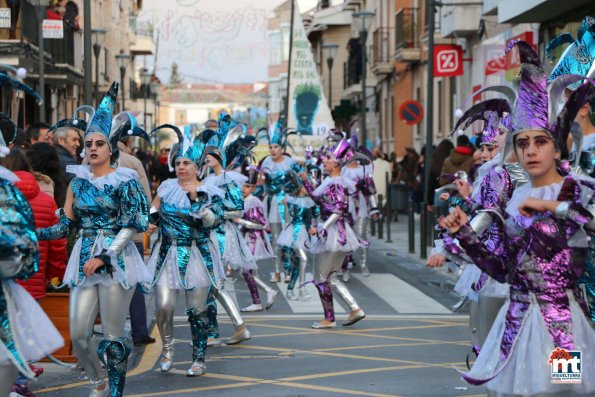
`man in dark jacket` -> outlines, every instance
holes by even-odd
[[[79,165],[79,161],[77,159],[77,151],[81,144],[80,131],[74,128],[64,127],[62,128],[58,128],[54,131],[53,142],[58,154],[62,171],[68,184],[75,175],[65,171],[68,165]]]
[[[443,166],[441,171],[441,175],[451,175],[458,171],[462,171],[469,173],[473,165],[473,149],[470,148],[470,143],[469,138],[465,135],[459,135],[457,138],[457,144],[451,155],[444,160]],[[453,182],[446,177],[441,177],[439,184],[441,186],[445,185],[451,182]]]

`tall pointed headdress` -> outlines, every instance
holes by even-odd
[[[118,142],[122,136],[134,136],[142,138],[149,142],[150,142],[150,136],[141,128],[137,124],[136,118],[129,112],[125,111],[120,113],[113,118],[109,139],[110,145],[112,149],[112,154],[116,160],[119,158],[119,153]]]
[[[100,134],[104,136],[109,143],[110,134],[112,129],[112,119],[118,93],[119,84],[117,82],[113,82],[108,91],[95,111],[87,126],[85,133],[85,138],[92,134]]]
[[[84,105],[77,108],[74,112],[72,118],[67,118],[59,121],[50,127],[49,131],[54,131],[60,128],[72,128],[77,129],[81,131],[86,131],[87,127],[87,119],[78,117],[79,112],[83,112],[88,114],[90,119],[92,119],[95,112],[94,108],[88,105]]]
[[[171,145],[168,160],[169,171],[173,172],[175,168],[175,163],[177,159],[181,157],[190,159],[198,168],[201,160],[204,147],[198,139],[193,139],[192,134],[192,130],[190,126],[185,126],[183,133],[178,126],[168,124],[164,124],[155,128],[151,131],[151,135],[162,129],[172,129],[176,134],[178,140],[179,141]],[[215,132],[210,129],[205,131],[210,131],[214,136]]]
[[[567,151],[567,139],[570,132],[570,128],[579,110],[593,95],[595,88],[592,81],[583,76],[573,75],[561,75],[547,87],[546,76],[537,54],[529,44],[523,41],[511,41],[506,48],[506,54],[516,45],[519,50],[521,65],[520,80],[513,111],[512,128],[512,136],[524,131],[533,130],[541,130],[549,134],[563,154]],[[570,96],[567,100],[563,99],[564,89],[572,84],[586,79]],[[577,136],[579,142],[583,137]]]
[[[570,43],[554,67],[548,79],[549,83],[562,75],[575,74],[595,78],[595,19],[587,15],[583,20],[578,30],[577,38],[576,39],[568,32],[562,33],[551,40],[546,47],[546,54],[550,61],[553,61],[552,51],[556,48],[563,44]],[[571,90],[577,89],[581,82],[577,82],[567,87]]]
[[[288,147],[293,151],[295,150],[289,142],[287,138],[291,135],[296,135],[302,137],[297,130],[290,128],[283,128],[284,122],[284,118],[280,117],[274,127],[270,130],[264,127],[259,129],[256,135],[257,140],[261,140],[261,137],[265,137],[268,144],[271,145],[278,145],[282,147],[284,151]]]

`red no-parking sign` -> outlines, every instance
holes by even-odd
[[[415,125],[420,123],[423,117],[423,108],[422,104],[418,101],[414,100],[407,100],[400,106],[399,111],[399,116],[402,121],[409,125]]]

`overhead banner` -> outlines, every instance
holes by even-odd
[[[334,122],[326,100],[320,78],[313,58],[311,46],[305,31],[302,18],[296,1],[295,6],[292,32],[293,36],[289,82],[289,102],[288,127],[296,128],[303,136],[326,136],[328,130],[334,127]]]
[[[434,77],[448,77],[463,75],[463,53],[461,45],[448,45],[440,44],[434,46]]]

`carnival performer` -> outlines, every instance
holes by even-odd
[[[554,67],[548,79],[550,82],[562,75],[575,74],[595,78],[595,19],[587,15],[582,22],[578,30],[576,39],[568,32],[560,34],[551,40],[546,47],[546,54],[550,61],[554,61],[551,52],[561,44],[570,43]],[[595,127],[592,123],[592,104],[586,103],[579,111],[572,128],[581,128],[583,135],[582,148],[578,148],[574,143],[572,157],[577,160],[583,173],[595,178]],[[590,248],[584,275],[579,279],[579,283],[584,287],[587,302],[589,306],[591,322],[595,325],[595,238],[589,241]],[[580,81],[566,87],[568,94],[580,85]]]
[[[355,225],[354,230],[360,239],[366,240],[367,236],[369,219],[377,219],[380,213],[376,198],[376,189],[372,178],[373,168],[371,159],[368,159],[366,164],[354,161],[341,169],[342,175],[352,180],[356,186],[356,193],[351,199],[352,215]],[[355,261],[352,254],[348,255],[343,267],[343,281],[347,282],[349,280],[350,270],[354,267],[354,262],[359,264],[362,275],[366,277],[370,275],[368,264],[368,247],[363,247],[356,251],[360,253],[359,260]],[[358,144],[358,135],[356,130],[349,140],[353,151],[360,151]]]
[[[510,103],[514,102],[516,94],[513,89],[505,86],[490,86],[473,93],[468,100],[490,90],[507,95],[508,99],[491,99],[476,104],[462,114],[454,128],[460,134],[475,122],[480,120],[484,122],[481,138],[482,164],[473,183],[472,190],[466,180],[460,179],[455,180],[454,184],[460,196],[450,199],[451,207],[459,205],[472,220],[472,224],[484,242],[496,255],[502,248],[498,245],[501,240],[500,228],[492,223],[491,218],[485,211],[496,211],[505,206],[512,195],[515,184],[508,170],[508,164],[504,164],[506,135],[510,127]],[[491,328],[496,316],[508,295],[508,284],[495,281],[480,270],[449,235],[444,235],[442,239],[436,240],[432,254],[428,261],[429,266],[441,266],[446,258],[465,268],[453,290],[471,302],[469,326],[472,347],[471,351],[477,355]]]
[[[368,243],[359,240],[351,226],[353,222],[349,209],[349,195],[355,194],[355,184],[341,175],[341,168],[349,161],[357,159],[357,153],[353,154],[347,140],[343,139],[334,146],[326,150],[323,161],[324,172],[329,176],[314,190],[310,184],[305,173],[300,174],[305,187],[310,195],[320,207],[320,216],[323,223],[310,228],[309,232],[310,236],[317,236],[318,241],[314,243],[311,252],[319,253],[315,275],[315,284],[318,290],[324,311],[324,320],[312,324],[313,329],[332,328],[336,326],[334,313],[332,288],[348,304],[351,309],[349,317],[342,325],[349,326],[365,318],[365,314],[346,287],[336,276],[347,254]]]
[[[148,264],[149,271],[155,275],[149,287],[155,290],[156,319],[163,345],[160,366],[161,372],[168,372],[173,365],[174,351],[174,311],[179,291],[184,290],[187,314],[192,337],[192,364],[186,372],[187,376],[200,376],[206,372],[205,358],[207,346],[209,322],[207,316],[207,299],[211,286],[219,284],[224,275],[219,252],[210,239],[211,230],[217,226],[223,216],[223,192],[215,186],[207,185],[198,181],[198,163],[202,157],[201,147],[193,140],[188,125],[183,133],[177,126],[166,124],[154,128],[153,133],[165,128],[174,130],[179,141],[171,147],[168,162],[171,167],[175,169],[176,178],[166,180],[159,187],[151,208],[151,223],[148,230],[149,235],[159,229],[159,239],[154,248]]]
[[[201,170],[211,169],[212,173],[203,180],[205,184],[219,187],[224,193],[224,221],[216,230],[216,238],[223,262],[235,269],[248,270],[256,268],[256,263],[252,254],[242,235],[233,219],[241,217],[243,208],[242,184],[246,181],[246,177],[234,170],[242,165],[254,143],[254,137],[241,136],[243,132],[243,126],[239,124],[223,134],[219,134],[208,140],[203,155]],[[250,333],[234,301],[221,283],[214,293],[215,297],[222,305],[230,317],[235,328],[234,334],[226,340],[226,344],[236,344],[251,338]],[[215,317],[211,313],[209,319],[213,334],[218,335],[218,327],[215,310]],[[272,305],[275,295],[271,295],[271,302],[266,301],[268,306]]]
[[[286,207],[283,202],[285,195],[282,186],[286,173],[292,170],[298,173],[302,172],[301,168],[295,160],[286,154],[286,148],[291,146],[288,141],[288,136],[297,132],[288,128],[282,129],[284,119],[280,118],[271,134],[265,129],[258,130],[257,139],[261,136],[265,136],[269,145],[270,155],[264,159],[260,167],[261,171],[264,175],[264,187],[266,216],[270,229],[272,244],[275,248],[276,253],[275,266],[275,272],[270,281],[276,283],[281,281],[280,273],[282,264],[285,274],[285,282],[289,282],[290,278],[290,269],[291,265],[290,260],[292,252],[290,248],[277,245],[277,240],[281,231],[285,224],[287,216],[286,211]]]
[[[595,184],[590,180],[572,175],[562,176],[557,169],[566,145],[570,127],[579,109],[587,99],[595,94],[595,86],[589,81],[578,87],[565,104],[561,112],[548,111],[548,105],[558,100],[554,96],[564,91],[557,88],[558,79],[551,84],[549,101],[546,89],[546,76],[540,64],[539,57],[528,43],[514,40],[506,46],[507,54],[515,45],[519,49],[521,64],[520,83],[513,113],[512,143],[519,162],[529,175],[530,183],[516,189],[504,212],[504,225],[500,224],[502,251],[496,255],[480,239],[469,223],[469,217],[458,207],[447,217],[441,218],[440,225],[449,231],[478,267],[500,282],[508,281],[510,288],[509,299],[500,311],[475,363],[470,371],[462,375],[464,379],[473,384],[487,384],[488,391],[497,396],[520,395],[526,396],[543,395],[592,395],[595,391],[595,379],[593,371],[583,371],[581,383],[551,383],[558,370],[558,354],[565,355],[575,351],[592,352],[595,348],[595,334],[585,313],[586,309],[577,285],[577,278],[583,274],[588,246],[588,235],[594,230],[593,199]],[[570,79],[564,79],[560,82],[563,88]]]
[[[149,208],[148,201],[134,171],[117,166],[119,154],[117,143],[122,133],[149,137],[139,128],[119,128],[130,121],[131,115],[125,112],[115,117],[112,124],[112,115],[118,90],[118,83],[113,83],[87,126],[84,138],[85,152],[90,165],[70,166],[67,170],[75,175],[68,189],[64,211],[57,226],[38,230],[41,240],[50,240],[65,237],[74,226],[80,228],[80,236],[72,250],[63,282],[71,288],[69,317],[70,333],[78,360],[86,372],[92,387],[91,396],[122,396],[126,374],[126,363],[131,350],[125,338],[124,325],[136,283],[150,282],[151,276],[132,241],[134,234],[147,230]],[[98,311],[100,311],[104,338],[96,349],[92,338],[93,328]],[[108,373],[109,389],[104,381],[100,361],[105,364]]]
[[[64,340],[40,306],[26,290],[18,284],[16,280],[27,280],[38,271],[39,263],[38,240],[35,231],[33,212],[26,198],[13,184],[19,180],[15,174],[0,165],[0,396],[8,396],[19,372],[30,379],[36,376],[29,366],[28,361],[36,361],[60,348],[64,345]],[[0,112],[0,123],[3,127],[0,136],[0,159],[9,153],[8,145],[16,138],[17,125],[5,114]],[[40,100],[39,95],[16,78],[4,73],[0,73],[0,85],[6,88],[22,91]]]
[[[318,208],[314,202],[309,196],[299,176],[293,170],[286,174],[283,189],[286,194],[285,200],[290,220],[285,226],[278,237],[277,244],[283,247],[287,247],[292,249],[291,257],[290,280],[287,287],[287,299],[292,300],[296,300],[300,299],[307,300],[311,299],[311,295],[306,291],[306,272],[308,261],[308,252],[311,247],[311,240],[308,232],[315,223],[318,211]],[[294,291],[298,277],[300,282],[297,295]]]
[[[264,205],[261,200],[254,195],[259,174],[259,170],[255,167],[250,167],[245,170],[244,175],[248,179],[242,186],[242,192],[244,200],[244,208],[242,217],[234,219],[242,231],[245,240],[252,254],[255,261],[274,258],[274,251],[268,239],[264,230],[267,223],[264,214]],[[275,300],[278,293],[261,280],[257,273],[257,269],[242,269],[242,274],[248,286],[252,299],[252,304],[240,310],[243,312],[251,312],[267,310],[271,307]],[[267,297],[265,305],[262,305],[258,290],[258,286],[265,291]]]

